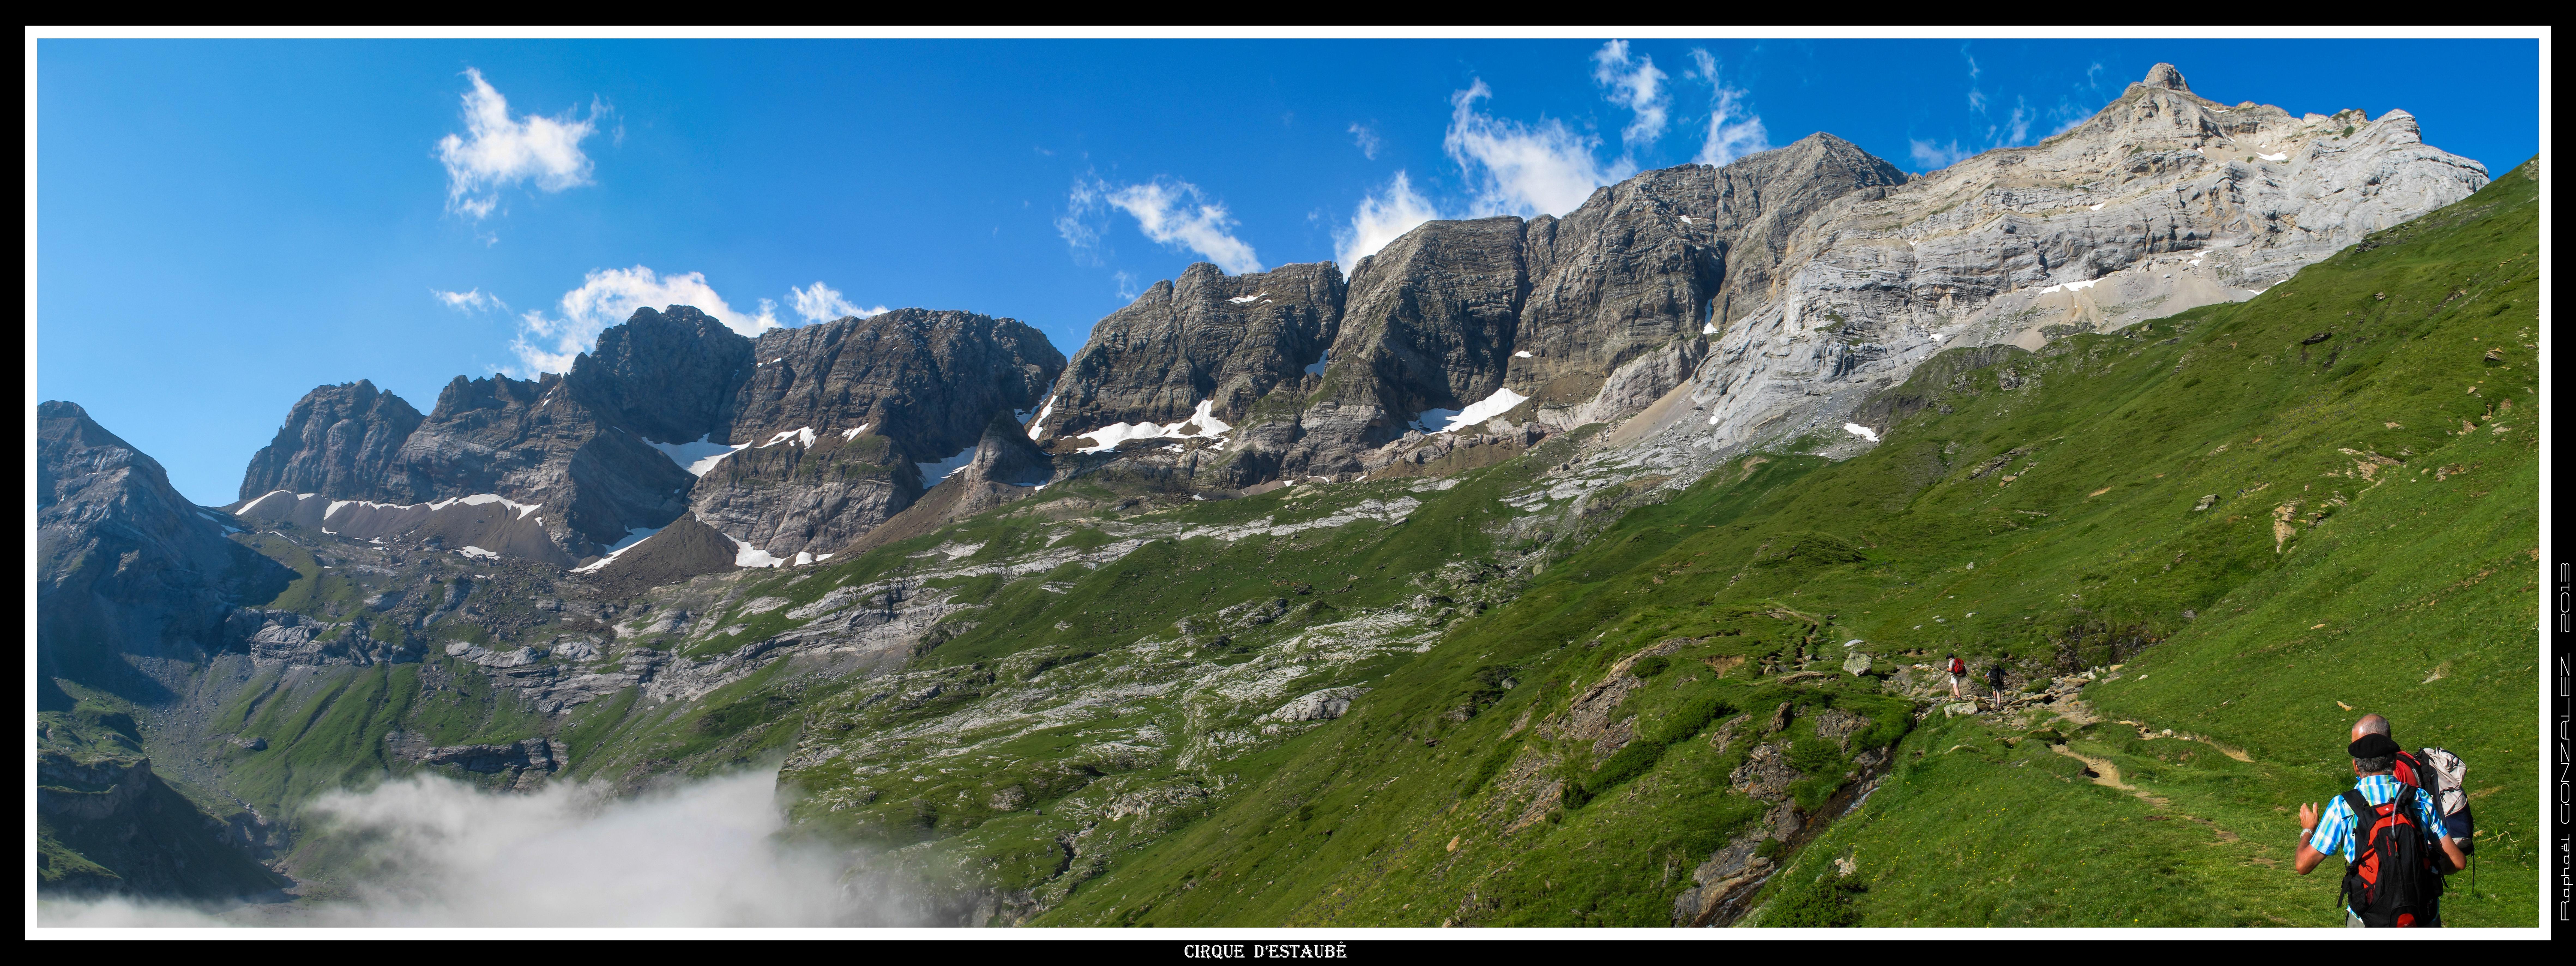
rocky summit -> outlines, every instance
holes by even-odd
[[[1362,259],[1233,275],[1199,263],[1101,320],[1069,359],[1032,326],[963,310],[903,309],[744,336],[688,305],[638,309],[560,373],[455,379],[426,413],[361,379],[298,400],[225,509],[189,506],[154,462],[65,401],[38,407],[39,879],[44,892],[310,901],[373,889],[370,847],[321,820],[324,796],[420,774],[511,796],[571,784],[610,796],[775,766],[792,842],[824,844],[847,895],[900,895],[907,921],[963,925],[2329,925],[2332,882],[2288,877],[2284,815],[2315,790],[2360,699],[2469,761],[2486,884],[2444,900],[2452,924],[2528,923],[2541,852],[2531,797],[2490,793],[2538,767],[2528,709],[2538,491],[2538,163],[2501,175],[2426,145],[2406,113],[2310,115],[2208,99],[2163,64],[2092,118],[2048,139],[1913,176],[1827,133],[1730,163],[1640,172],[1558,216],[1426,222]],[[1938,666],[1954,652],[1977,670],[1957,694]]]

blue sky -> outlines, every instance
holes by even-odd
[[[1236,269],[1354,258],[1423,218],[1565,211],[1594,186],[1642,169],[1729,158],[1827,130],[1913,172],[1993,147],[2034,142],[2088,115],[2161,60],[2175,63],[2201,95],[2313,112],[2409,110],[2432,144],[2503,170],[2538,150],[2538,44],[2518,41],[1626,41],[610,41],[40,41],[37,48],[37,399],[71,399],[165,464],[182,493],[207,505],[230,502],[246,461],[312,386],[368,378],[427,412],[450,377],[553,369],[638,300],[698,302],[744,331],[889,306],[964,309],[1031,322],[1068,354],[1135,292],[1202,259]]]

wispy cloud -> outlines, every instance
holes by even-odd
[[[2033,107],[2026,95],[2013,95],[2011,110],[1999,120],[1991,115],[2001,101],[1981,89],[1982,68],[1964,45],[1959,52],[1967,67],[1969,87],[1966,99],[1972,116],[1969,138],[1909,138],[1910,159],[1926,170],[1938,170],[1991,149],[2023,146],[2033,143],[2034,128],[2044,122],[2053,125],[2041,139],[2070,130],[2091,117],[2097,108],[2082,107],[2073,96],[2060,96],[2055,107],[2045,111]],[[2078,91],[2090,91],[2087,100],[2099,104],[2098,80],[2103,66],[2095,62],[2086,72],[2084,80],[2074,85]]]
[[[1112,209],[1124,212],[1134,219],[1141,233],[1158,244],[1190,250],[1230,273],[1258,272],[1263,268],[1252,247],[1233,234],[1239,226],[1222,203],[1208,200],[1199,187],[1185,181],[1158,179],[1150,182],[1116,187],[1100,181],[1077,183],[1068,198],[1069,212],[1056,220],[1056,227],[1079,258],[1098,263],[1095,251],[1101,244],[1100,227],[1088,220],[1093,213]]]
[[[1920,139],[1909,139],[1909,151],[1911,159],[1926,171],[1941,169],[1976,154],[1976,150],[1964,148],[1954,139],[1946,143]]]
[[[602,330],[624,322],[639,308],[684,305],[694,307],[741,335],[752,336],[779,326],[771,301],[762,298],[755,313],[747,314],[734,309],[696,272],[659,276],[651,269],[639,264],[631,268],[596,270],[586,273],[583,285],[563,295],[553,316],[534,310],[520,315],[520,333],[510,347],[521,363],[512,374],[526,379],[535,373],[568,371],[575,357],[591,347]]]
[[[569,112],[554,118],[529,115],[513,120],[506,99],[475,69],[465,71],[472,87],[462,98],[467,135],[448,134],[438,142],[437,152],[449,179],[448,210],[478,220],[488,217],[499,206],[499,189],[526,181],[543,191],[556,192],[591,183],[592,162],[580,148],[581,141],[595,132],[596,104],[590,117],[575,120]]]
[[[1353,122],[1348,129],[1353,136],[1356,144],[1367,159],[1374,160],[1382,146],[1382,139],[1373,126]]]
[[[1353,270],[1360,259],[1371,255],[1420,224],[1440,217],[1434,205],[1412,187],[1406,172],[1400,170],[1383,190],[1365,196],[1346,227],[1335,232],[1336,261],[1346,274]]]
[[[1635,172],[1635,165],[1626,158],[1605,167],[1594,155],[1600,139],[1574,131],[1553,118],[1530,124],[1478,113],[1477,103],[1492,97],[1492,90],[1480,78],[1468,89],[1452,94],[1453,114],[1443,143],[1447,155],[1464,169],[1475,190],[1470,203],[1471,214],[1563,215],[1579,206],[1596,187],[1622,180]]]
[[[805,288],[791,287],[789,301],[791,308],[808,322],[820,322],[831,321],[846,317],[868,318],[890,311],[886,306],[880,305],[870,308],[860,308],[846,299],[842,293],[828,287],[820,280]]]
[[[456,292],[432,289],[433,297],[449,307],[463,312],[492,311],[507,311],[508,306],[496,296],[480,292],[478,288],[464,292]]]
[[[1128,271],[1120,270],[1113,273],[1113,279],[1116,283],[1118,296],[1121,300],[1132,301],[1141,295],[1141,288],[1137,284],[1138,278]]]
[[[1694,48],[1690,53],[1696,67],[1685,76],[1695,77],[1711,87],[1710,116],[1702,147],[1694,159],[1695,163],[1722,166],[1751,153],[1767,150],[1771,147],[1761,118],[1748,108],[1749,92],[1729,86],[1721,80],[1718,61],[1705,50]]]
[[[1962,57],[1967,62],[1969,81],[1969,89],[1967,95],[1967,101],[1971,112],[1983,114],[1987,107],[1987,99],[1978,83],[1981,76],[1981,71],[1974,57],[1968,54],[1964,45],[1961,50]]]
[[[1053,225],[1066,242],[1077,264],[1096,267],[1102,264],[1102,226],[1093,223],[1092,219],[1100,210],[1100,182],[1085,179],[1076,181],[1069,193],[1067,211],[1053,220]]]
[[[1610,40],[1593,55],[1595,82],[1606,90],[1608,99],[1632,111],[1635,117],[1622,131],[1623,143],[1631,150],[1654,143],[1663,133],[1668,119],[1669,93],[1663,83],[1669,76],[1655,66],[1649,55],[1632,54],[1626,40]]]

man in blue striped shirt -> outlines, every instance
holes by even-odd
[[[2366,831],[2348,803],[2340,795],[2321,810],[2313,803],[2302,805],[2298,815],[2302,829],[2294,867],[2299,875],[2307,875],[2331,852],[2340,851],[2348,866],[2357,859],[2357,841]],[[2404,786],[2392,776],[2398,745],[2384,734],[2367,734],[2349,745],[2355,775],[2359,776],[2354,788],[2372,806],[2388,804]],[[2445,876],[2466,865],[2466,856],[2449,835],[2431,797],[2420,793],[2413,796],[2415,822],[2438,845],[2447,864],[2437,858],[2435,865]],[[2356,927],[2363,925],[2358,915],[2347,905],[2347,926]]]

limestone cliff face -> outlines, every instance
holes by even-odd
[[[1236,430],[1219,444],[1156,442],[1184,447],[1180,470],[1198,487],[1240,487],[1287,475],[1365,472],[1387,463],[1369,454],[1428,424],[1425,414],[1456,413],[1507,391],[1534,401],[1516,415],[1567,427],[1578,423],[1544,413],[1587,405],[1582,421],[1625,416],[1682,382],[1705,354],[1701,331],[1708,322],[1759,305],[1796,227],[1833,200],[1906,183],[1906,174],[1835,137],[1818,135],[1720,169],[1694,165],[1649,173],[1603,189],[1565,218],[1495,218],[1425,223],[1357,264],[1345,291],[1332,283],[1329,266],[1298,266],[1230,279],[1204,263],[1104,321],[1055,389],[1058,405],[1041,438],[1063,440],[1119,423],[1178,423],[1203,401]],[[1329,353],[1311,352],[1321,371],[1293,378],[1283,371],[1281,346],[1310,330],[1329,340]],[[1281,321],[1267,328],[1228,317],[1223,307],[1248,301],[1280,305]],[[1272,303],[1290,272],[1311,280],[1299,302]],[[1226,382],[1233,371],[1270,377]]]
[[[224,536],[232,518],[191,504],[170,487],[162,466],[89,418],[80,405],[52,400],[38,406],[37,521],[38,646],[44,675],[71,674],[109,687],[127,677],[127,658],[193,660],[223,646],[222,623],[235,606],[265,602],[284,590],[295,573]]]
[[[498,375],[473,381],[460,376],[446,387],[432,413],[404,444],[386,488],[393,503],[426,502],[485,493],[539,508],[532,516],[570,559],[583,559],[632,530],[662,526],[685,510],[693,478],[670,457],[568,388],[566,377],[549,373],[529,382]]]
[[[2064,333],[2115,328],[2213,302],[2242,300],[2362,237],[2465,197],[2487,182],[2482,165],[2423,145],[2414,118],[2398,110],[2371,121],[2357,111],[2301,117],[2251,102],[2227,105],[2196,95],[2171,65],[2160,65],[2094,117],[2035,146],[1994,150],[1885,191],[1856,192],[1833,201],[1792,233],[1766,290],[1739,293],[1740,313],[1725,318],[1687,393],[1689,398],[1662,441],[1718,453],[1809,432],[1835,433],[1870,391],[1903,380],[1916,362],[1944,348],[2007,343],[2031,350]]]
[[[723,433],[726,409],[749,368],[751,342],[690,307],[640,310],[626,323],[602,333],[595,352],[577,357],[569,373],[525,381],[502,376],[451,381],[428,417],[366,382],[317,388],[296,404],[275,442],[255,456],[245,476],[239,510],[259,517],[381,536],[444,537],[457,546],[478,545],[564,564],[588,556],[637,528],[660,527],[684,511],[694,478],[654,444],[692,441]],[[487,505],[431,511],[422,506],[481,494],[542,509],[514,516]],[[503,535],[487,525],[505,517],[519,524]],[[295,494],[312,494],[316,505],[303,507]],[[344,500],[385,506],[342,506]]]
[[[2486,182],[2480,165],[2426,146],[2406,113],[2294,116],[2253,102],[2225,105],[2194,94],[2176,69],[2162,64],[2091,119],[2035,146],[1994,150],[1926,176],[1914,176],[1825,133],[1718,168],[1692,165],[1650,172],[1602,189],[1566,217],[1427,222],[1354,267],[1337,316],[1322,317],[1332,345],[1321,379],[1278,380],[1258,403],[1211,397],[1211,380],[1175,381],[1149,401],[1103,387],[1138,380],[1131,365],[1075,365],[1057,386],[1058,398],[1095,401],[1047,420],[1047,438],[1060,441],[1124,422],[1169,422],[1203,399],[1232,431],[1213,440],[1184,426],[1087,461],[1125,460],[1133,472],[1197,489],[1235,488],[1282,476],[1366,473],[1445,459],[1447,415],[1506,416],[1504,426],[1455,427],[1499,439],[1525,438],[1529,421],[1546,431],[1651,414],[1615,442],[1671,449],[1662,465],[1819,431],[1835,439],[1861,400],[1943,346],[2003,344],[2032,348],[2070,332],[2116,327],[2219,301],[2243,299],[2361,237],[2464,197]],[[1142,320],[1176,317],[1194,304],[1262,286],[1196,265],[1180,285],[1158,288],[1104,323],[1082,358],[1139,359],[1154,354]],[[1233,364],[1190,352],[1194,371]]]
[[[1199,262],[1174,281],[1157,282],[1134,303],[1101,321],[1055,382],[1030,428],[1032,437],[1061,451],[1096,448],[1102,441],[1080,435],[1120,423],[1170,425],[1194,419],[1201,403],[1209,403],[1209,414],[1230,425],[1251,418],[1255,405],[1275,392],[1292,399],[1320,384],[1321,365],[1334,338],[1345,289],[1339,270],[1329,263],[1287,265],[1267,272],[1228,276],[1212,265]],[[1244,484],[1266,478],[1276,465],[1241,467]]]
[[[624,323],[602,332],[592,352],[579,356],[566,376],[567,388],[594,411],[611,415],[616,424],[653,442],[677,444],[703,439],[730,429],[727,417],[736,392],[753,369],[753,340],[731,332],[723,324],[692,307],[673,306],[661,312],[642,307]]]
[[[902,309],[863,319],[853,318],[764,334],[754,348],[752,370],[727,406],[728,444],[739,448],[699,478],[690,508],[701,522],[779,558],[831,552],[901,511],[943,476],[972,460],[987,426],[997,415],[1035,412],[1066,363],[1040,332],[1022,323],[971,313]]]
[[[252,457],[238,496],[247,499],[278,490],[374,499],[383,496],[382,484],[402,444],[425,418],[405,401],[363,379],[355,383],[318,387],[296,403],[274,440]]]

